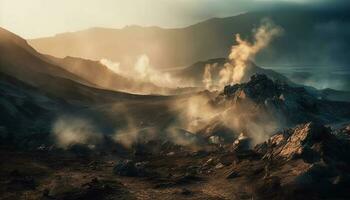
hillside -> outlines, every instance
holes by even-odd
[[[106,127],[115,125],[117,121],[125,120],[129,114],[127,110],[123,109],[127,104],[133,105],[140,110],[135,111],[135,115],[139,115],[150,107],[142,107],[148,104],[155,104],[154,109],[164,108],[162,102],[166,102],[172,99],[172,97],[148,95],[136,95],[103,89],[99,86],[95,85],[96,80],[87,81],[91,76],[82,76],[78,73],[72,73],[62,67],[65,66],[70,69],[74,69],[74,62],[81,61],[84,65],[78,67],[85,67],[89,70],[98,69],[95,65],[104,67],[96,62],[75,58],[69,62],[61,63],[61,59],[56,60],[52,57],[40,54],[30,47],[25,40],[3,29],[0,29],[0,48],[1,52],[0,57],[0,107],[2,111],[0,114],[0,137],[4,144],[14,144],[15,146],[28,147],[37,146],[42,143],[46,143],[52,140],[51,133],[56,120],[63,116],[67,115],[80,116],[77,118],[87,118],[102,121],[101,126]],[[123,78],[116,75],[118,80],[125,80]],[[119,120],[114,120],[117,115]]]
[[[88,85],[93,85],[86,80],[85,80],[47,61],[44,56],[43,56],[32,48],[25,40],[14,34],[0,27],[0,48],[1,52],[0,57],[0,68],[2,72],[16,76],[18,79],[29,82],[34,85],[38,85],[49,75],[53,75],[57,77],[62,78],[73,80]]]

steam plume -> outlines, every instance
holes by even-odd
[[[55,139],[57,146],[66,149],[75,144],[86,145],[90,148],[94,148],[96,144],[98,144],[102,139],[102,135],[96,128],[92,123],[92,122],[86,119],[79,118],[66,116],[60,118],[54,123],[53,128],[53,135]]]
[[[101,59],[100,62],[102,64],[108,68],[115,73],[120,74],[121,72],[120,67],[120,63],[116,63],[111,61],[107,59]]]
[[[276,129],[279,125],[273,116],[268,113],[256,112],[254,102],[250,103],[249,99],[245,99],[244,104],[240,103],[219,108],[210,104],[211,97],[204,95],[197,95],[187,98],[180,98],[174,102],[174,109],[178,112],[176,118],[180,121],[173,124],[167,125],[167,139],[178,144],[189,145],[197,143],[196,138],[190,134],[198,132],[213,122],[218,121],[231,129],[234,134],[238,134],[242,132],[253,138],[255,142],[259,142],[263,140]],[[236,35],[236,39],[237,45],[233,46],[229,55],[229,62],[225,64],[223,68],[219,73],[219,85],[221,86],[233,83],[240,83],[243,79],[250,60],[254,59],[255,55],[269,44],[273,38],[281,34],[282,29],[274,25],[272,21],[266,19],[261,22],[260,27],[255,30],[252,42],[243,40],[240,35]],[[155,85],[169,87],[177,87],[181,85],[181,81],[174,78],[168,73],[157,70],[153,68],[147,55],[141,55],[137,60],[133,68],[124,69],[117,63],[109,62],[105,60],[100,61],[114,72],[129,78],[140,81],[154,83]],[[55,131],[59,142],[64,147],[75,143],[82,144],[91,144],[91,138],[100,138],[95,133],[95,129],[91,124],[84,121],[79,121],[61,128],[66,122],[58,122]],[[155,128],[137,125],[136,120],[129,116],[126,127],[118,130],[113,136],[115,141],[127,147],[132,147],[133,144],[148,141],[160,137],[160,133]],[[214,82],[213,71],[217,65],[206,65],[204,70],[203,81],[206,89],[210,90],[214,88]]]
[[[139,56],[135,63],[133,67],[121,66],[119,62],[115,63],[109,60],[105,59],[100,60],[100,63],[106,66],[110,69],[115,73],[142,83],[151,83],[157,86],[166,88],[170,88],[187,87],[191,85],[185,81],[181,80],[178,78],[173,77],[170,73],[155,69],[151,64],[151,61],[147,55],[144,54]],[[142,92],[147,92],[147,90],[154,92],[154,88],[142,88]]]
[[[263,19],[261,23],[260,27],[254,31],[254,36],[252,44],[248,41],[242,39],[239,34],[235,34],[235,38],[237,45],[232,46],[231,53],[230,51],[229,58],[230,62],[226,64],[220,72],[220,84],[225,85],[233,83],[240,83],[244,77],[246,69],[250,60],[253,60],[256,54],[261,50],[267,47],[274,37],[278,36],[282,33],[282,29],[274,24],[271,20],[267,19]]]
[[[205,86],[206,89],[209,90],[210,90],[213,84],[212,76],[212,72],[211,72],[213,67],[215,67],[215,66],[208,64],[205,67],[205,68],[203,76],[203,82]]]

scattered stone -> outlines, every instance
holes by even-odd
[[[209,158],[204,164],[203,166],[209,166],[214,165],[214,158]]]
[[[236,151],[245,151],[250,149],[251,145],[251,139],[246,136],[242,133],[241,133],[238,138],[234,141],[233,146],[233,150]]]
[[[214,144],[219,145],[223,143],[223,139],[220,137],[216,135],[211,136],[209,138],[209,142],[210,144]]]
[[[215,167],[215,169],[220,169],[224,167],[225,166],[221,163],[218,163]]]
[[[87,165],[91,168],[89,169],[96,170],[98,167],[99,163],[96,161],[92,161]]]
[[[146,174],[145,165],[148,163],[144,162],[137,162],[137,163],[131,160],[123,160],[116,164],[117,165],[113,168],[113,172],[118,175],[123,176],[137,177],[141,177],[146,176],[147,172]]]
[[[225,178],[230,179],[231,179],[239,177],[239,176],[238,172],[234,171],[233,171]]]
[[[170,152],[165,155],[170,156],[176,155],[175,154],[175,152]]]

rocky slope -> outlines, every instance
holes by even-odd
[[[316,96],[303,87],[294,87],[282,82],[269,79],[266,75],[258,74],[252,76],[249,82],[225,87],[223,92],[217,99],[218,104],[226,103],[239,104],[244,103],[245,100],[251,100],[259,109],[263,109],[269,112],[286,117],[288,124],[295,124],[310,121],[316,121],[324,123],[330,123],[338,121],[345,120],[349,115],[350,110],[349,109],[350,104],[345,102],[336,102],[322,99],[322,96]]]
[[[305,123],[311,121],[324,124],[333,124],[346,121],[349,121],[350,111],[350,104],[346,102],[331,101],[323,98],[323,97],[311,92],[303,87],[291,86],[284,82],[278,80],[274,81],[265,75],[257,74],[252,76],[249,82],[241,84],[229,85],[224,88],[223,92],[209,102],[209,105],[220,113],[209,120],[205,121],[197,133],[206,137],[219,136],[227,142],[232,142],[232,134],[237,138],[240,133],[247,135],[260,142],[275,131],[282,129],[286,127],[291,127],[301,123]]]
[[[72,58],[67,62],[44,55],[37,52],[27,44],[25,40],[3,29],[0,29],[0,107],[2,112],[0,114],[0,131],[1,143],[23,148],[37,146],[43,143],[52,143],[51,133],[54,123],[60,116],[69,115],[85,118],[93,118],[96,123],[102,126],[104,130],[114,126],[122,124],[121,121],[125,122],[128,115],[134,115],[143,116],[141,113],[150,108],[157,110],[157,102],[159,102],[159,109],[165,107],[163,102],[172,98],[167,97],[148,95],[138,95],[102,89],[95,80],[88,81],[85,79],[91,77],[73,73],[75,62],[82,62],[77,64],[79,68],[87,68],[87,70],[98,70],[99,65],[95,62],[79,59]],[[128,110],[119,104],[129,104],[141,110],[130,112],[133,114],[128,114]],[[107,72],[103,78],[111,74]],[[143,107],[142,104],[152,105]],[[112,79],[118,79],[121,78],[117,76]],[[99,71],[104,71],[105,67]]]

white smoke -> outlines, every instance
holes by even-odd
[[[121,72],[120,67],[120,63],[116,62],[114,62],[110,60],[104,58],[100,60],[101,65],[102,64],[115,73],[120,74]]]
[[[100,60],[100,63],[106,66],[110,69],[115,73],[128,78],[138,81],[143,82],[152,83],[157,86],[162,87],[168,88],[189,87],[190,85],[183,81],[178,78],[173,77],[170,73],[166,72],[156,69],[152,66],[149,57],[144,54],[138,57],[133,67],[122,67],[119,62],[115,63],[106,59]]]
[[[53,135],[55,139],[56,145],[61,148],[66,149],[76,144],[88,146],[90,148],[94,148],[96,144],[102,141],[102,135],[93,124],[92,122],[86,119],[68,116],[64,116],[57,119],[53,126]]]
[[[186,145],[191,145],[198,142],[192,133],[197,133],[215,121],[219,121],[236,133],[244,132],[258,142],[262,141],[278,127],[273,118],[267,114],[254,112],[255,105],[240,105],[234,106],[230,105],[219,108],[208,103],[214,99],[205,95],[195,95],[188,98],[179,98],[169,103],[174,116],[179,122],[174,122],[174,124],[166,125],[168,139],[177,144]],[[236,35],[236,39],[237,45],[233,46],[229,55],[229,62],[225,64],[219,73],[219,85],[224,85],[241,82],[246,70],[248,62],[253,59],[256,54],[270,43],[273,38],[281,33],[281,28],[277,27],[269,20],[263,20],[259,28],[254,31],[253,43],[241,39],[240,35]],[[53,126],[53,134],[59,147],[66,149],[75,144],[80,144],[93,147],[102,141],[103,136],[90,120],[74,117],[69,117],[65,116],[58,119]],[[169,73],[158,70],[152,67],[150,60],[147,55],[141,55],[135,62],[134,66],[130,68],[123,67],[118,63],[103,59],[100,62],[112,71],[125,77],[144,82],[149,82],[162,87],[170,87],[174,88],[183,86],[184,82],[173,77]],[[125,127],[117,130],[111,135],[115,141],[127,147],[132,147],[133,144],[147,141],[159,138],[161,134],[155,125],[140,125],[140,121],[126,111],[125,113],[127,120]],[[211,90],[214,88],[216,77],[213,77],[213,72],[218,66],[214,64],[205,66],[203,77],[203,82],[207,90]],[[147,107],[143,101],[141,105]],[[232,103],[227,101],[228,104]]]
[[[263,109],[258,109],[255,103],[242,93],[239,98],[244,101],[225,100],[224,104],[216,105],[218,104],[212,105],[211,103],[215,98],[205,95],[198,95],[185,99],[180,99],[174,103],[174,107],[181,111],[178,116],[179,118],[183,120],[180,126],[192,133],[196,134],[200,133],[204,133],[204,135],[210,135],[218,127],[224,127],[231,130],[234,135],[238,136],[238,134],[243,133],[251,138],[255,144],[265,141],[272,134],[281,127],[280,120],[272,113]]]
[[[216,63],[212,64],[206,64],[204,71],[203,77],[203,81],[202,81],[206,89],[210,91],[211,90],[215,88],[213,77],[213,70],[215,70],[215,68],[216,68],[218,64]]]
[[[127,148],[131,148],[133,144],[141,143],[145,143],[156,138],[158,138],[157,137],[159,133],[154,127],[147,126],[143,126],[143,122],[139,122],[138,124],[136,119],[130,115],[129,116],[126,112],[126,121],[124,122],[125,126],[122,128],[117,129],[112,136],[112,139],[116,142],[122,145]]]
[[[137,79],[141,80],[145,82],[150,82],[158,86],[162,87],[175,88],[179,86],[180,82],[179,80],[172,77],[170,73],[164,72],[157,70],[151,66],[149,58],[147,55],[141,55],[136,62],[134,67],[137,77]]]
[[[239,34],[235,34],[235,38],[237,45],[232,46],[231,51],[228,57],[230,61],[229,63],[225,64],[224,68],[220,72],[220,86],[222,86],[234,83],[241,83],[245,75],[246,70],[250,60],[254,60],[255,55],[260,51],[268,46],[269,44],[274,38],[282,33],[282,28],[274,24],[271,20],[267,19],[263,19],[260,25],[257,29],[253,31],[254,33],[253,41],[251,44],[249,41],[243,40]]]

